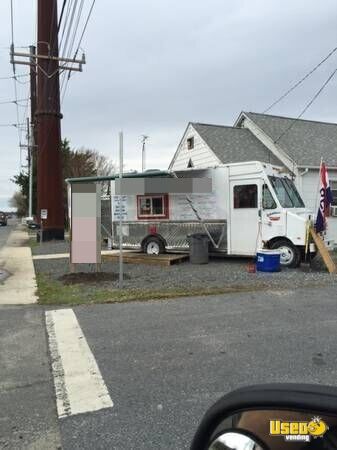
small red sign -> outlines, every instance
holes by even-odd
[[[157,227],[154,225],[153,225],[149,227],[149,234],[157,234]]]

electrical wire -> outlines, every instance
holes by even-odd
[[[16,124],[0,124],[0,127],[18,127],[18,125]]]
[[[74,4],[70,18],[70,21],[68,27],[67,34],[66,32],[65,42],[63,46],[62,53],[64,55],[66,55],[67,51],[68,44],[70,37],[73,24],[76,11],[77,7],[78,0],[74,0]]]
[[[308,78],[326,61],[337,51],[337,47],[336,47],[331,50],[327,56],[325,56],[323,60],[322,60],[311,70],[302,78],[297,82],[281,96],[276,100],[267,108],[263,111],[264,114],[268,112],[269,111],[280,102],[285,98],[299,86]]]
[[[13,72],[13,81],[15,98],[16,110],[16,116],[18,125],[20,121],[19,116],[18,96],[17,90],[16,71],[15,65],[13,62],[12,66]],[[14,48],[14,13],[13,0],[10,0],[10,10],[11,42],[11,48]],[[19,129],[19,127],[17,127],[18,131],[18,135],[19,145],[21,142],[21,133]]]
[[[288,128],[286,128],[274,142],[275,144],[281,140],[284,135],[288,133],[295,124],[304,114],[314,102],[320,95],[328,84],[336,74],[337,72],[337,67],[330,75],[321,87],[315,94],[312,98],[306,105],[299,115],[294,119]]]
[[[30,75],[28,74],[23,74],[19,75],[3,77],[0,77],[0,80],[6,80],[22,77],[26,77]]]
[[[73,1],[74,0],[70,0],[68,4],[66,14],[62,31],[62,33],[61,37],[59,41],[59,45],[60,49],[62,46],[63,40],[65,33],[65,29],[66,31],[68,21],[70,14],[71,8]]]
[[[87,18],[79,41],[77,49],[75,54],[77,55],[78,52],[80,47],[85,33],[91,16],[96,0],[93,0]]]
[[[76,59],[77,56],[80,48],[81,48],[81,44],[85,33],[91,16],[96,0],[93,0],[85,23],[83,28],[82,33],[79,40],[77,48],[74,55],[74,59]],[[63,93],[61,102],[63,102],[67,88],[71,73],[69,73],[67,79],[67,80],[64,91]]]
[[[10,0],[10,10],[11,28],[11,42],[13,45],[14,41],[14,15],[13,0]]]
[[[67,0],[63,0],[63,3],[60,16],[57,29],[57,32],[58,34],[61,26],[64,13],[66,4],[67,2]]]
[[[2,101],[1,100],[0,105],[13,104],[17,104],[18,102],[22,102],[27,101],[27,98],[23,99],[14,100],[6,101]],[[24,105],[20,105],[18,106],[22,106]],[[29,101],[29,98],[28,99]]]
[[[75,24],[73,33],[71,38],[70,43],[66,57],[70,59],[71,56],[75,41],[77,32],[79,25],[83,9],[84,4],[84,0],[81,0],[81,2],[78,9],[77,16]],[[66,72],[63,77],[61,87],[61,91],[60,89],[62,100],[64,97],[67,86],[69,78],[70,78],[71,73],[70,71],[67,75]],[[63,90],[63,95],[62,93]]]
[[[60,41],[59,49],[61,48],[61,44],[65,35],[66,39],[64,46],[68,44],[69,37],[71,34],[71,28],[73,23],[73,19],[76,11],[77,1],[79,0],[75,0],[74,4],[72,0],[69,0],[65,15],[64,23],[62,31],[62,35]],[[50,93],[50,97],[54,99],[57,94],[58,96],[57,90],[59,87],[59,82],[55,82],[49,85]],[[58,28],[56,35],[53,40],[50,44],[51,54],[54,55],[57,49],[59,30]],[[49,78],[53,78],[59,71],[59,69],[49,75],[50,69],[51,59],[48,64],[47,72],[44,71],[44,74]],[[45,137],[44,142],[39,143],[40,148],[44,148],[47,143],[50,136],[50,133]],[[44,88],[44,93],[41,94],[42,97],[46,97],[48,87],[46,82]],[[61,29],[61,16],[58,25]],[[63,17],[64,15],[64,9],[62,6],[63,10]],[[70,17],[70,21],[68,22],[69,17]],[[61,53],[60,51],[57,53]]]

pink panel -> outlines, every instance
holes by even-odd
[[[96,242],[97,238],[97,217],[72,217],[72,238],[73,238],[71,246],[71,263],[98,263],[97,244]]]
[[[97,217],[73,217],[72,222],[72,236],[75,237],[77,242],[82,241],[96,241],[97,237]]]
[[[92,241],[93,242],[72,242],[72,263],[97,263],[97,249],[96,242]]]

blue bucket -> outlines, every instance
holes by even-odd
[[[280,265],[280,252],[276,250],[261,250],[257,252],[257,260],[256,265],[257,271],[266,272],[277,272],[281,270]]]

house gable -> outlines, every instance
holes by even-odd
[[[337,142],[337,123],[324,122],[302,119],[249,112],[242,112],[236,122],[236,126],[243,126],[248,128],[259,138],[277,155],[285,157],[289,159],[291,164],[295,163],[297,167],[306,167],[318,168],[322,157],[329,167],[337,167],[337,154],[336,150]]]
[[[277,144],[274,141],[268,134],[255,123],[249,115],[244,112],[242,112],[236,121],[234,126],[247,129],[262,143],[267,147],[270,151],[288,170],[298,176],[298,168],[296,162]]]
[[[222,163],[202,138],[196,129],[193,123],[189,123],[179,144],[176,152],[169,166],[169,170],[183,170],[190,167],[197,168],[195,169],[213,167]]]

